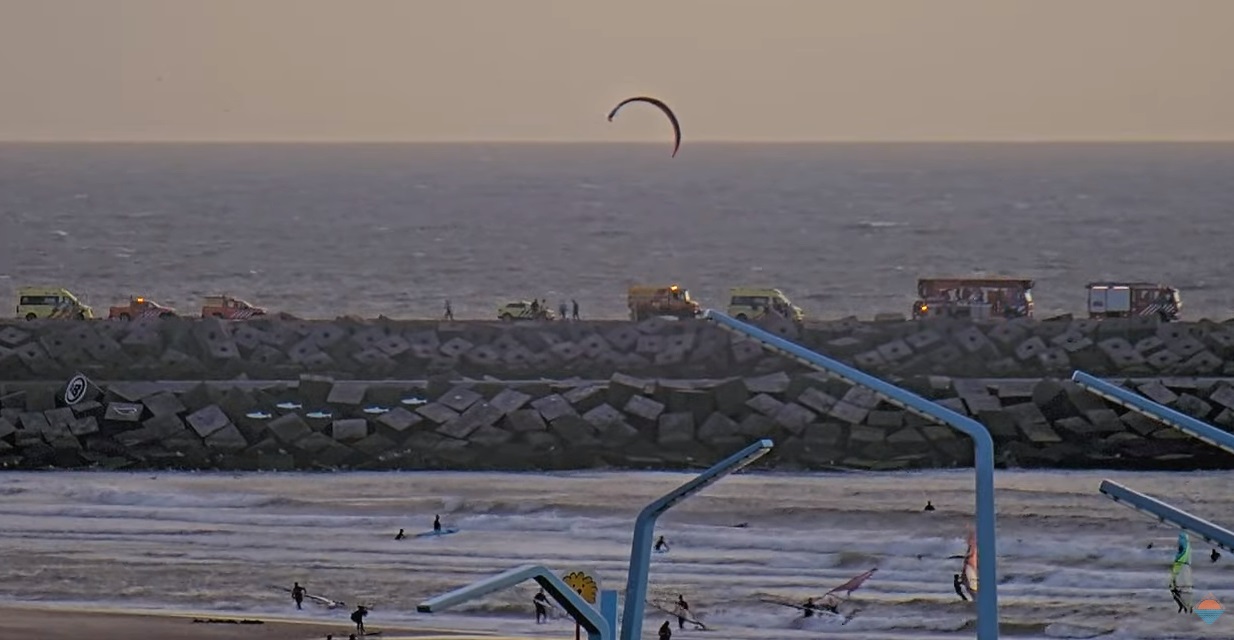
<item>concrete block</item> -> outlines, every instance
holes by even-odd
[[[1231,387],[1227,382],[1222,382],[1217,385],[1209,396],[1209,400],[1225,408],[1234,409],[1234,387]]]
[[[733,343],[730,348],[732,360],[738,364],[746,364],[762,357],[764,352],[760,344],[752,340],[747,340]]]
[[[919,351],[935,347],[942,342],[942,337],[938,332],[931,329],[927,329],[910,335],[905,338],[905,342],[914,349]]]
[[[331,435],[336,441],[345,442],[355,442],[364,439],[369,435],[367,421],[361,418],[352,419],[334,420],[331,426]]]
[[[447,408],[458,412],[462,412],[477,402],[483,399],[483,396],[470,388],[463,386],[456,386],[436,401]]]
[[[75,436],[80,438],[98,433],[100,429],[96,417],[92,416],[83,416],[75,419],[69,427],[70,432]],[[0,420],[0,437],[3,437],[3,422]]]
[[[700,442],[711,444],[736,440],[741,438],[740,425],[725,414],[716,412],[709,415],[698,428],[696,437]]]
[[[443,424],[456,418],[459,413],[443,405],[436,403],[428,403],[417,408],[416,413],[436,424]]]
[[[769,395],[764,393],[755,396],[749,399],[745,404],[751,409],[772,418],[780,411],[784,403]]]
[[[187,411],[187,409],[177,396],[167,391],[163,391],[144,398],[142,402],[152,415],[158,416],[167,415],[176,415]]]
[[[545,420],[551,422],[561,417],[568,415],[578,415],[578,413],[565,398],[557,394],[552,394],[542,398],[532,401],[531,406],[542,414]]]
[[[1208,419],[1208,416],[1212,414],[1213,408],[1209,403],[1193,395],[1186,393],[1179,395],[1173,407],[1183,413],[1203,421]]]
[[[236,425],[228,424],[222,428],[213,432],[208,436],[204,438],[204,443],[207,448],[217,451],[227,453],[232,453],[242,451],[250,445]]]
[[[817,417],[813,412],[795,403],[789,402],[783,404],[773,417],[776,423],[777,423],[795,435],[800,435],[810,423],[814,421]]]
[[[1037,336],[1033,336],[1016,347],[1015,352],[1015,357],[1021,361],[1025,361],[1035,359],[1042,353],[1046,351],[1047,346],[1044,340]]]
[[[334,381],[326,398],[326,404],[357,407],[361,405],[364,401],[368,386],[366,383],[351,381]]]
[[[422,416],[407,410],[402,407],[397,407],[383,414],[376,419],[377,424],[397,432],[403,432],[415,426],[423,420]]]
[[[596,430],[592,425],[582,418],[576,415],[564,415],[559,418],[550,422],[549,427],[551,432],[562,440],[566,445],[574,447],[594,447],[600,444]]]
[[[547,429],[547,425],[540,413],[533,409],[521,409],[509,413],[505,418],[505,425],[507,429],[515,433],[525,433],[542,432]]]
[[[108,421],[126,423],[136,423],[140,421],[144,410],[143,405],[134,403],[112,402],[107,405],[104,416],[104,419]]]
[[[853,405],[843,401],[838,401],[830,410],[827,414],[839,420],[853,425],[857,425],[864,422],[869,413],[869,409]]]
[[[798,397],[796,401],[803,406],[817,413],[822,414],[828,413],[838,400],[832,396],[816,388],[806,388]]]
[[[1070,331],[1051,339],[1051,344],[1069,353],[1074,353],[1090,347],[1094,345],[1093,339],[1082,333]]]
[[[174,414],[163,414],[146,419],[142,424],[144,429],[155,434],[161,440],[165,441],[179,436],[185,432],[185,428],[184,424],[179,417]]]
[[[753,378],[745,378],[744,385],[749,392],[755,394],[784,394],[789,388],[791,381],[788,375],[783,370],[775,373]]]
[[[527,394],[510,387],[506,387],[490,400],[489,404],[506,414],[521,409],[527,402],[531,400],[531,396]]]
[[[878,353],[888,362],[896,362],[912,356],[914,352],[905,340],[895,340],[878,346]]]
[[[187,422],[200,437],[205,438],[230,424],[230,419],[218,405],[210,405],[191,414],[187,418]]]
[[[562,398],[579,412],[585,412],[605,403],[608,393],[606,387],[598,384],[588,384],[575,387],[562,394]]]
[[[689,413],[665,413],[658,418],[657,443],[661,445],[679,445],[692,443],[695,438],[695,429],[693,415]]]
[[[864,387],[852,386],[844,395],[841,400],[847,404],[866,409],[873,409],[877,407],[880,401],[877,395],[871,390]]]
[[[1171,405],[1178,399],[1178,395],[1166,387],[1159,381],[1153,381],[1140,385],[1136,389],[1140,394],[1155,402],[1165,405]]]
[[[497,427],[485,425],[479,428],[468,437],[468,441],[474,445],[487,448],[494,448],[499,447],[508,443],[514,438],[513,434]]]
[[[642,396],[634,396],[627,402],[623,408],[624,413],[641,418],[649,422],[656,422],[665,409],[665,405],[649,398]]]
[[[287,414],[273,420],[268,424],[267,429],[280,443],[293,444],[312,434],[312,430],[299,414]]]
[[[482,426],[490,426],[494,424],[504,416],[503,412],[482,400],[471,406],[456,418],[440,426],[436,431],[446,436],[459,439],[465,439]]]

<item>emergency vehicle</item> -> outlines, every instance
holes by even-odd
[[[1086,285],[1088,296],[1088,309],[1090,318],[1108,318],[1138,316],[1157,316],[1166,322],[1178,320],[1182,304],[1178,290],[1162,284],[1141,282],[1133,283],[1097,282]]]
[[[730,289],[727,314],[739,320],[744,321],[751,319],[757,319],[772,311],[798,324],[802,324],[804,317],[803,310],[794,304],[781,290],[772,288],[757,288],[739,287]]]
[[[126,305],[109,307],[108,319],[130,320],[136,318],[165,318],[175,316],[175,310],[161,305],[144,297],[130,297]]]
[[[16,316],[29,321],[37,319],[86,319],[94,317],[92,308],[80,302],[76,296],[66,289],[54,287],[21,287],[18,291],[18,303],[16,307]]]
[[[201,312],[202,318],[213,317],[229,320],[240,320],[267,314],[265,309],[251,304],[246,301],[223,294],[206,296]]]
[[[649,286],[639,285],[628,287],[628,306],[632,320],[639,321],[652,317],[670,317],[685,319],[696,317],[701,312],[699,304],[691,299],[688,291],[675,284],[666,286]]]
[[[918,280],[918,299],[914,304],[912,314],[914,319],[926,317],[945,317],[968,318],[979,320],[1000,318],[1033,317],[1032,289],[1035,283],[1032,279],[1014,278],[934,278]]]

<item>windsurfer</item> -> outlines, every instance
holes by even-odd
[[[401,527],[396,535],[395,540],[401,540],[405,538],[404,528],[403,530]]]
[[[960,574],[953,574],[953,586],[956,592],[964,601],[968,601],[968,599],[964,592],[962,580]]]
[[[535,608],[537,625],[547,622],[548,617],[547,606],[548,604],[546,596],[542,588],[533,598],[533,603]]]
[[[436,533],[440,533],[442,529],[442,525],[441,524],[439,515],[435,515],[435,518],[433,524],[433,531]]]
[[[660,552],[662,551],[667,552],[669,549],[666,541],[664,536],[660,536],[657,540],[654,547],[654,551]]]

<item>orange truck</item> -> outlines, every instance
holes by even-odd
[[[201,312],[202,318],[213,317],[229,320],[241,320],[264,315],[268,312],[263,308],[257,307],[243,300],[225,294],[206,296]]]
[[[124,306],[112,306],[109,310],[108,318],[128,321],[137,318],[164,318],[176,316],[175,310],[161,305],[144,297],[136,296],[130,298]]]
[[[696,317],[700,312],[700,305],[691,299],[687,290],[675,284],[663,286],[630,286],[628,292],[628,306],[632,320],[639,321],[652,317],[666,316],[684,319]]]

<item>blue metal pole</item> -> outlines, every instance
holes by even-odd
[[[1229,551],[1234,551],[1234,532],[1182,510],[1162,501],[1109,480],[1103,480],[1098,490],[1115,501],[1152,516],[1161,522],[1168,522],[1197,535],[1207,542],[1217,545]]]
[[[635,524],[620,635],[621,640],[637,640],[641,637],[655,525],[659,516],[678,503],[699,492],[726,476],[754,462],[772,449],[773,441],[763,438],[708,469],[692,480],[648,505],[640,512]]]
[[[608,638],[617,639],[618,609],[618,592],[615,590],[602,590],[599,595],[599,602],[601,614],[604,618],[605,622],[608,626]]]
[[[1139,394],[1078,370],[1072,374],[1072,380],[1090,392],[1139,413],[1223,450],[1234,453],[1234,435],[1201,421],[1153,401]]]
[[[950,426],[970,436],[974,443],[974,461],[976,474],[976,527],[978,554],[977,640],[998,640],[997,567],[994,486],[994,453],[993,440],[985,426],[952,410],[835,360],[809,350],[758,327],[709,309],[702,316],[728,330],[748,336],[762,342],[764,347],[859,386],[869,388],[887,401],[933,421]]]

